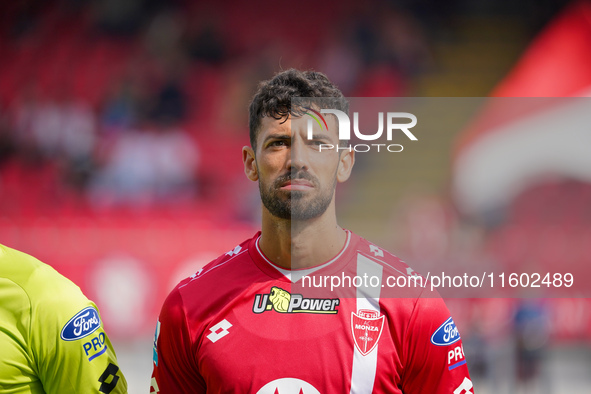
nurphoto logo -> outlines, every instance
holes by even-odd
[[[384,133],[385,128],[387,141],[392,141],[394,133],[399,131],[403,133],[412,141],[417,141],[416,136],[409,130],[417,124],[417,118],[414,114],[405,112],[378,112],[378,128],[376,132],[366,134],[361,132],[359,126],[359,112],[353,112],[353,133],[359,140],[366,141],[375,141],[381,138]],[[314,121],[323,129],[328,130],[328,125],[323,114],[331,114],[335,116],[338,123],[338,130],[339,140],[351,140],[351,122],[349,117],[345,112],[335,109],[321,109],[317,111],[311,108],[305,108],[311,112],[305,113],[310,116],[307,123],[307,139],[311,141],[314,137],[313,126],[314,128]],[[359,152],[368,152],[372,150],[394,152],[402,152],[403,146],[399,144],[371,143],[371,144],[361,143],[352,145],[344,146],[329,144],[319,144],[319,151],[335,149],[338,151],[345,150]]]

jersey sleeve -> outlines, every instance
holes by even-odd
[[[444,302],[441,298],[434,294],[430,298],[422,297],[418,298],[407,329],[403,391],[406,394],[416,394],[420,393],[431,394],[474,394],[473,385],[470,378],[459,332],[456,327]]]
[[[37,372],[46,393],[101,393],[110,394],[127,393],[127,383],[118,365],[114,349],[105,331],[96,305],[85,297],[77,286],[48,266],[38,269],[30,279],[38,284],[37,288],[43,289],[42,294],[31,295],[32,309],[30,332],[30,341]]]
[[[164,394],[196,393],[194,394],[206,393],[205,383],[198,370],[195,360],[195,351],[180,292],[176,288],[167,298],[163,305],[156,328],[153,357],[153,371],[150,392]]]

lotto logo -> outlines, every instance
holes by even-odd
[[[226,253],[226,255],[231,256],[232,256],[239,253],[241,250],[242,249],[240,245],[238,245],[232,250]]]
[[[214,343],[218,341],[220,339],[229,334],[228,328],[232,327],[232,324],[230,323],[225,319],[223,320],[212,327],[210,329],[211,332],[207,337],[210,341]]]
[[[472,394],[474,393],[470,390],[473,388],[473,384],[469,378],[465,377],[462,383],[454,390],[453,394]]]
[[[369,245],[371,253],[375,253],[373,254],[377,257],[384,257],[384,254],[382,250],[376,246],[374,245]]]
[[[160,392],[159,387],[157,383],[156,378],[152,377],[151,382],[151,389],[150,393],[156,393],[156,394]]]

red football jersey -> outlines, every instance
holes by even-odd
[[[459,333],[442,298],[428,293],[428,288],[393,288],[393,278],[416,275],[402,260],[348,231],[347,242],[336,258],[310,269],[287,271],[275,266],[264,256],[258,245],[260,233],[209,264],[179,284],[166,299],[158,321],[154,346],[154,365],[151,393],[244,393],[269,394],[392,393],[451,393],[456,394],[473,393]],[[346,282],[348,276],[353,281],[331,291],[330,278],[339,278]]]

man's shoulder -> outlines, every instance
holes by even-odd
[[[45,270],[46,265],[32,256],[20,251],[11,248],[4,245],[0,245],[0,277],[6,278],[18,283],[26,282],[26,280],[30,277],[32,273],[39,269]]]
[[[401,258],[382,247],[375,244],[360,236],[352,233],[355,240],[355,245],[358,255],[364,256],[369,259],[382,266],[384,274],[392,276],[407,275],[405,276],[416,275],[415,271],[404,261]]]
[[[248,274],[254,267],[249,251],[253,242],[259,236],[259,232],[252,238],[247,239],[208,263],[191,275],[180,282],[174,289],[182,294],[192,293],[208,292],[242,284],[246,285],[251,282]]]
[[[160,321],[180,318],[179,316],[191,320],[192,324],[205,322],[209,316],[214,315],[230,301],[237,298],[254,282],[259,278],[255,276],[260,272],[253,262],[249,252],[249,248],[258,235],[244,241],[204,266],[191,275],[180,282],[170,293],[166,299],[162,308]]]
[[[1,245],[0,246],[0,277],[7,279],[9,282],[18,287],[32,300],[43,300],[47,298],[48,292],[51,294],[61,295],[74,293],[80,293],[80,288],[67,278],[58,272],[51,266],[26,253]]]
[[[418,273],[408,264],[399,257],[386,249],[371,242],[357,235],[353,235],[354,239],[355,255],[355,265],[356,275],[361,276],[365,274],[370,278],[375,275],[374,283],[369,286],[379,286],[379,293],[380,297],[383,301],[390,300],[387,304],[396,308],[412,310],[418,299],[422,297],[439,297],[438,294],[433,294],[428,291],[427,280]],[[393,300],[397,302],[390,302]]]

